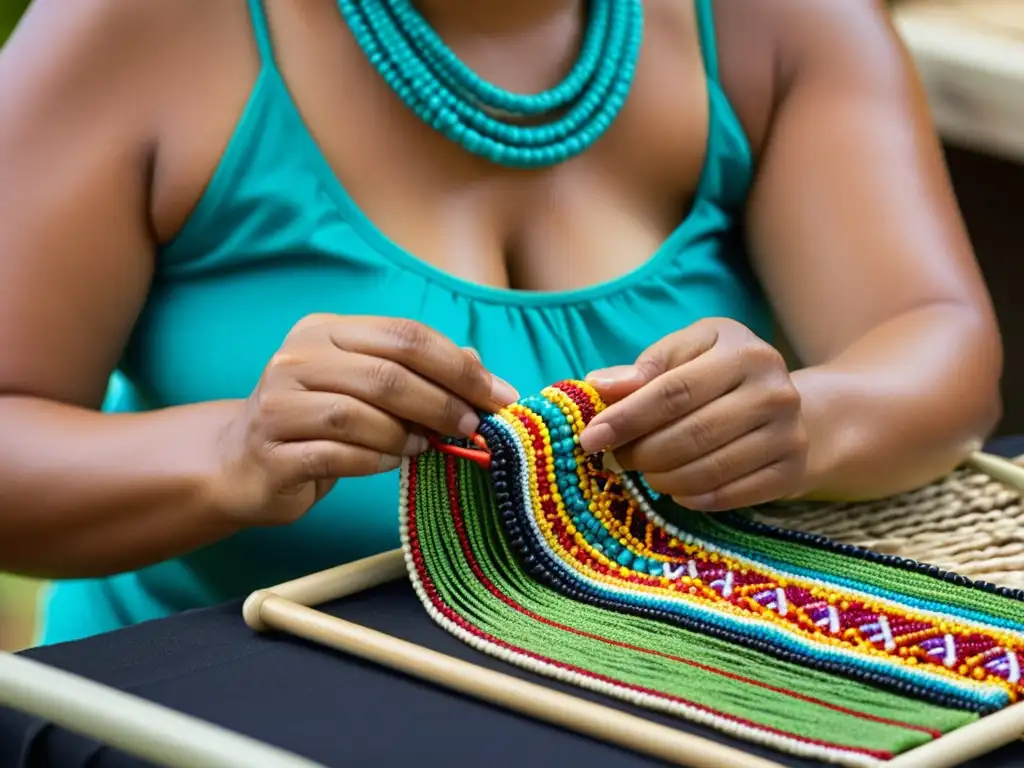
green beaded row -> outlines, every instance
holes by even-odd
[[[339,5],[357,41],[372,64],[400,98],[419,118],[470,152],[500,165],[529,168],[556,165],[586,150],[606,132],[625,103],[634,77],[642,35],[642,6],[640,0],[594,0],[579,60],[565,80],[554,88],[537,95],[517,95],[483,81],[456,58],[407,0],[339,0]],[[506,113],[514,118],[529,117],[566,107],[564,114],[545,125],[524,126],[502,121],[491,113]]]

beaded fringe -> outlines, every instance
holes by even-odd
[[[708,515],[686,510],[650,490],[638,475],[611,471],[579,448],[577,436],[603,405],[593,390],[582,382],[562,382],[484,419],[479,432],[491,456],[489,470],[437,448],[404,463],[401,478],[401,535],[411,582],[433,621],[474,648],[525,669],[644,708],[676,716],[787,753],[841,765],[871,767],[1018,700],[1024,689],[1024,598],[1017,589],[970,580],[947,569],[873,551],[811,532],[779,527],[777,515],[807,521],[807,508]]]

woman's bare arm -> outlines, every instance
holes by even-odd
[[[777,39],[778,107],[763,152],[748,217],[754,261],[787,333],[807,368],[794,373],[812,439],[807,490],[812,496],[838,498],[879,496],[917,486],[952,468],[995,426],[1001,411],[998,389],[1003,354],[994,314],[958,210],[922,91],[907,55],[890,26],[881,3],[870,0],[836,3],[788,0],[761,9]]]
[[[126,3],[115,0],[37,0],[0,58],[0,343],[0,569],[45,577],[79,577],[130,569],[176,555],[228,535],[235,528],[211,509],[206,491],[214,460],[201,449],[234,411],[234,404],[217,403],[135,415],[104,415],[96,411],[147,293],[153,269],[154,247],[149,221],[149,173],[155,149],[154,103],[160,96],[158,81],[144,65],[160,47],[160,20],[152,17],[155,3]]]

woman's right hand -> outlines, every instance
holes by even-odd
[[[478,411],[493,412],[518,399],[512,386],[486,372],[476,355],[420,323],[405,319],[317,314],[298,321],[266,368],[256,388],[220,434],[218,449],[220,464],[213,492],[213,506],[242,525],[277,525],[295,521],[330,490],[338,478],[369,475],[396,470],[404,457],[418,454],[427,448],[426,429],[448,436],[470,436],[479,425]]]

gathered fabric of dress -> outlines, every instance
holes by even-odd
[[[478,351],[489,369],[526,393],[600,367],[630,363],[651,343],[706,316],[734,318],[767,339],[772,327],[770,311],[747,263],[740,223],[753,173],[752,149],[719,81],[712,0],[696,0],[707,83],[710,122],[705,165],[690,213],[644,265],[616,279],[573,291],[537,292],[487,287],[462,280],[434,267],[396,245],[369,220],[339,182],[303,122],[275,62],[261,0],[249,0],[263,65],[243,114],[205,194],[179,235],[161,249],[152,289],[107,398],[107,411],[138,411],[226,398],[245,398],[293,324],[307,314],[321,312],[413,318]],[[365,478],[344,479],[301,520],[284,527],[249,530],[195,552],[133,572],[103,578],[57,582],[47,593],[42,643],[71,640],[243,596],[250,591],[398,546],[398,472]]]

